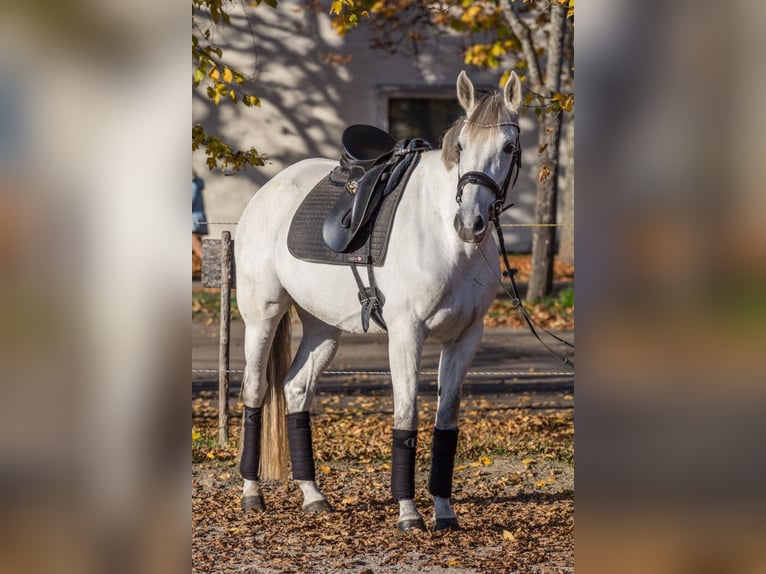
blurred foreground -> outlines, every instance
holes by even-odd
[[[766,345],[766,235],[762,161],[766,118],[758,96],[763,93],[764,3],[754,1],[645,3],[601,0],[577,5],[576,39],[576,237],[578,325],[577,386],[577,565],[584,573],[766,572],[765,378],[760,360]],[[0,59],[3,117],[0,152],[0,488],[0,570],[16,572],[165,572],[189,568],[191,519],[188,438],[188,192],[189,98],[188,21],[178,5],[79,1],[59,4],[36,2],[4,7]]]

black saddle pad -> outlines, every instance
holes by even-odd
[[[392,225],[398,205],[411,173],[420,158],[418,153],[398,184],[382,201],[377,213],[357,234],[343,253],[334,252],[324,242],[322,229],[326,217],[344,191],[344,184],[331,182],[329,174],[316,185],[304,200],[293,217],[288,235],[287,243],[289,252],[297,258],[312,262],[340,265],[361,264],[369,263],[375,266],[380,266],[384,263]]]

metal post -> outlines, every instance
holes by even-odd
[[[231,235],[229,231],[223,231],[222,235],[220,259],[221,263],[221,278],[220,291],[221,295],[220,312],[219,375],[219,408],[218,441],[221,448],[228,444],[229,409],[228,397],[229,389],[230,328],[231,315],[230,310],[230,303],[232,276],[232,260]]]

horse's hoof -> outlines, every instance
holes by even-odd
[[[404,533],[410,532],[416,529],[427,531],[426,525],[422,518],[417,519],[405,520],[398,522],[398,528],[399,532]]]
[[[433,531],[435,532],[447,530],[459,530],[460,528],[459,524],[456,518],[444,518],[440,519],[436,519],[433,526]]]
[[[266,508],[264,497],[261,495],[252,495],[250,496],[245,496],[241,498],[241,507],[243,511],[265,512]]]
[[[332,509],[326,500],[321,499],[303,506],[304,512],[311,513],[316,513],[331,512]]]

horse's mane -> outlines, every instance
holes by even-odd
[[[468,124],[466,134],[469,138],[478,137],[484,133],[483,128],[497,127],[501,122],[508,121],[508,115],[514,116],[513,120],[518,121],[518,115],[508,111],[505,105],[502,93],[496,91],[483,94],[479,100],[469,118],[461,117],[447,130],[442,138],[442,160],[448,169],[455,165],[459,160],[458,141],[459,135],[464,125]]]

